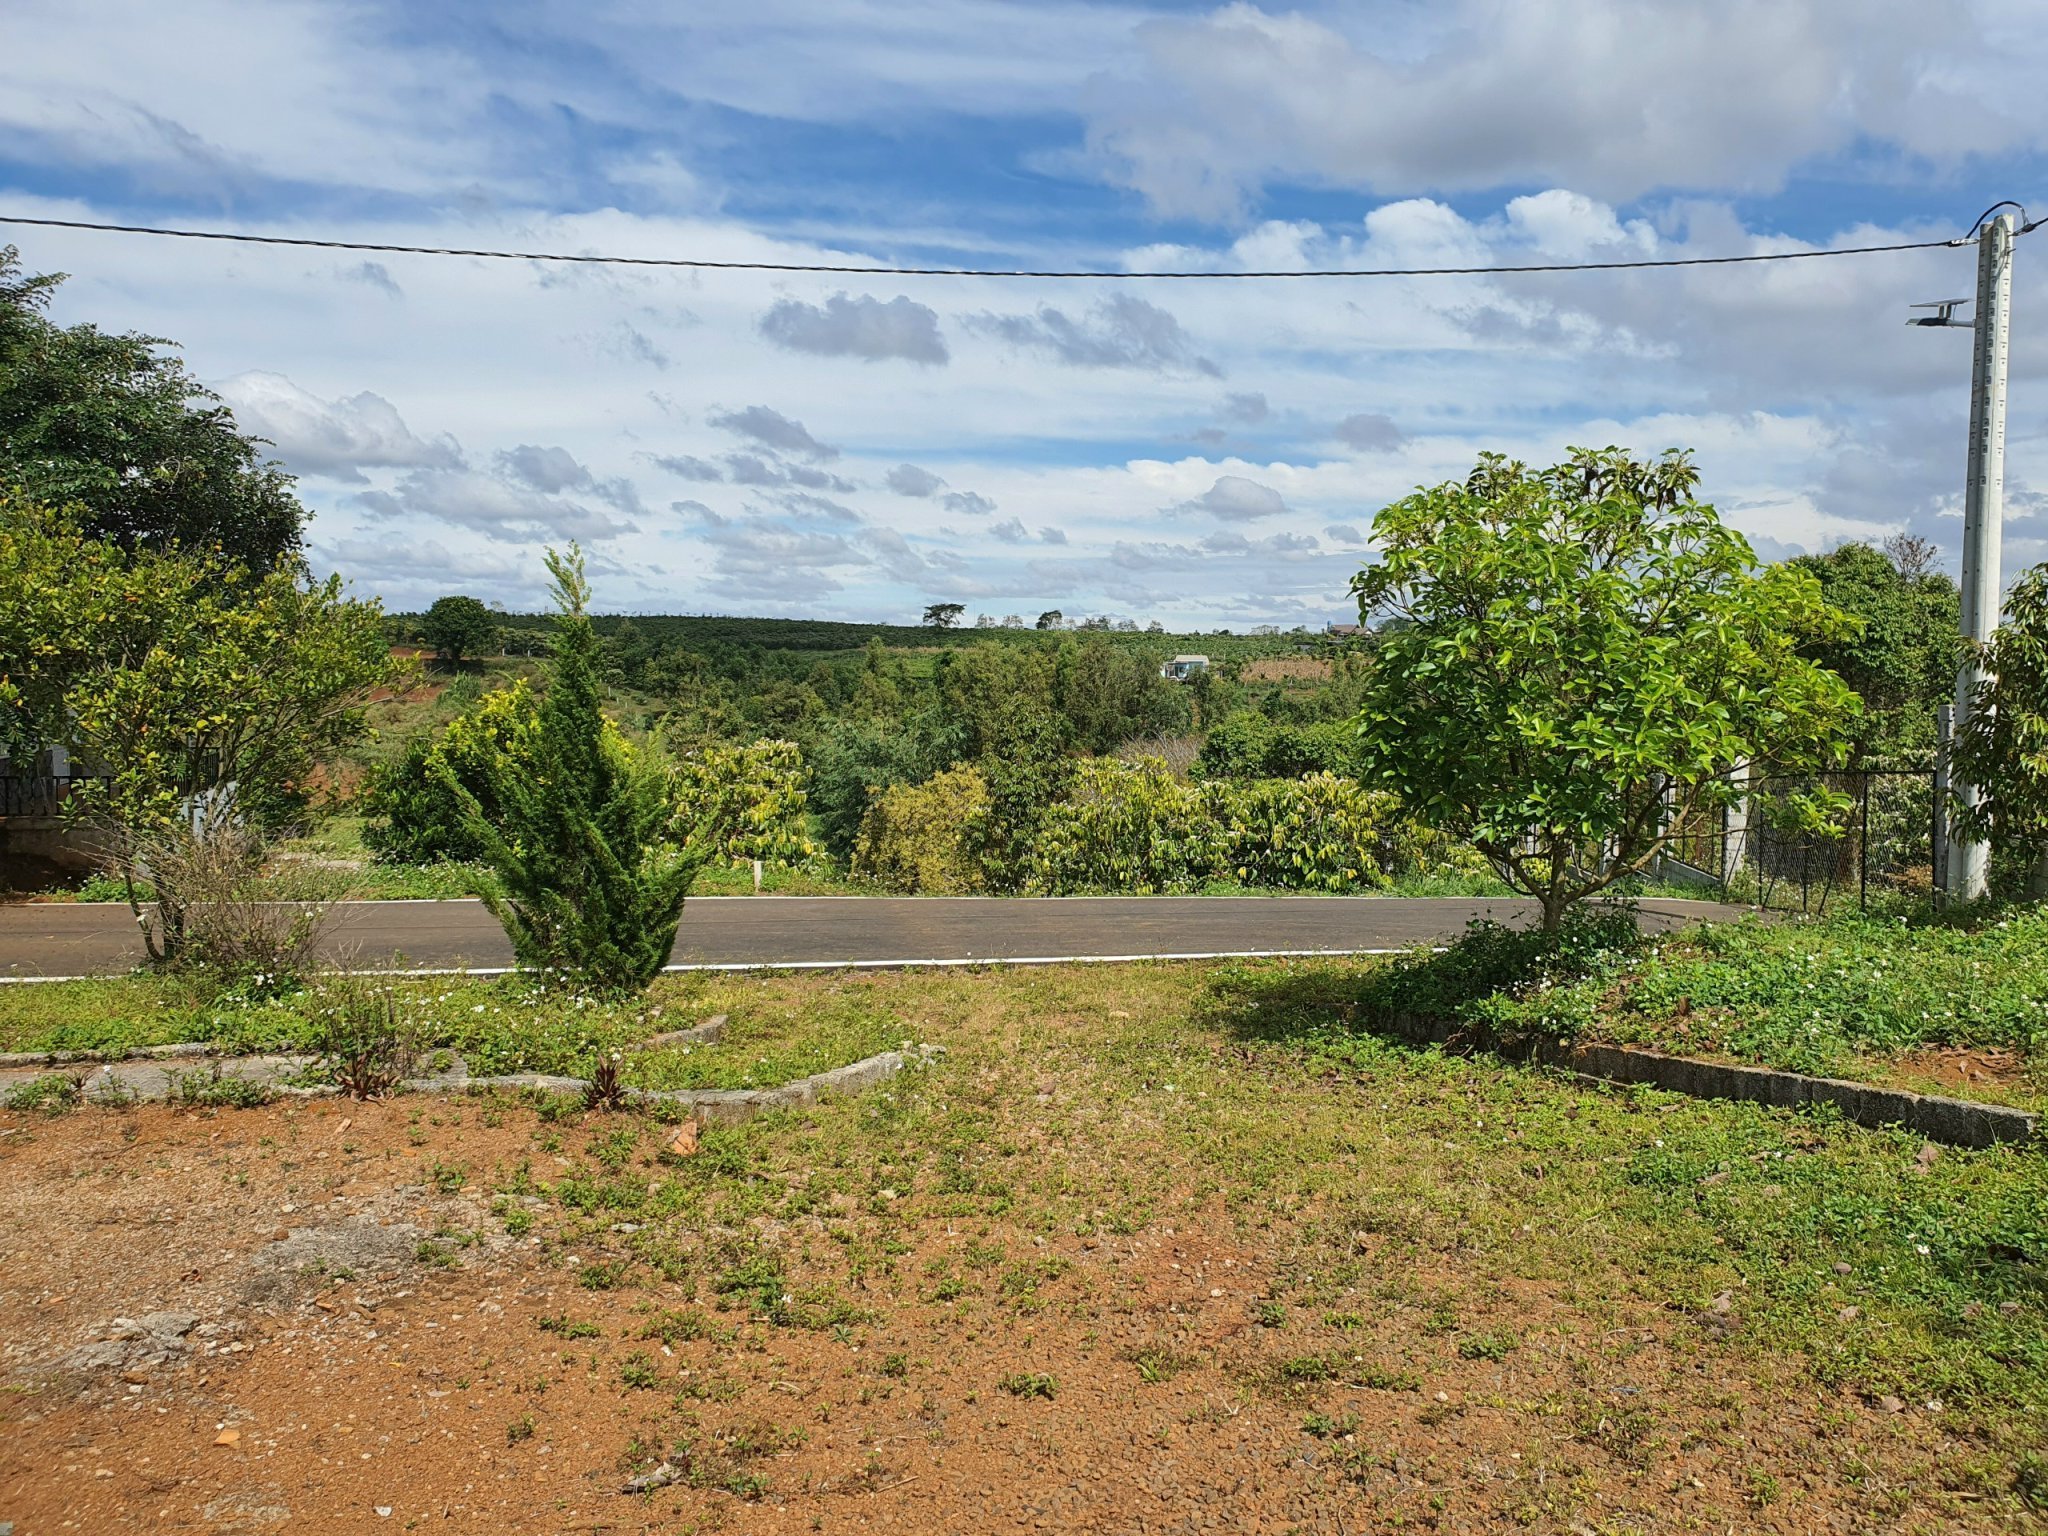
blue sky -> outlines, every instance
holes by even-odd
[[[1972,291],[1968,250],[1686,272],[1251,284],[1079,283],[658,272],[260,250],[20,228],[2,231],[33,269],[70,271],[58,315],[164,334],[301,478],[316,562],[405,607],[454,590],[534,606],[545,543],[582,539],[609,609],[903,618],[940,599],[998,617],[1055,608],[1201,627],[1341,619],[1374,511],[1413,487],[1462,474],[1485,448],[1545,460],[1580,442],[1697,449],[1708,495],[1771,557],[1911,528],[1956,554],[1967,393],[1967,335],[1905,328],[1906,304]],[[0,18],[0,212],[393,241],[770,260],[1148,269],[1498,263],[1749,252],[1951,235],[2002,196],[2048,211],[2048,19],[2020,0],[1487,0],[1329,5],[997,3],[993,0],[754,0],[744,7],[615,0],[409,5],[373,0],[14,0]],[[2048,246],[2028,239],[2017,261],[2007,538],[2010,570],[2048,553]]]

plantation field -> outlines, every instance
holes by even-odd
[[[0,1227],[9,1256],[0,1307],[8,1379],[0,1483],[23,1530],[286,1524],[353,1530],[1081,1530],[1989,1531],[2022,1528],[2048,1495],[2038,1422],[2048,1406],[2048,1159],[2018,1149],[1961,1153],[1802,1115],[1589,1087],[1550,1075],[1388,1045],[1341,1022],[1331,996],[1368,979],[1330,962],[684,979],[651,995],[668,1027],[725,1009],[743,1055],[855,1035],[937,1042],[948,1054],[870,1095],[718,1129],[681,1157],[658,1120],[509,1098],[0,1113]],[[483,1006],[490,994],[449,991],[445,1018]],[[662,1487],[618,1491],[661,1466]]]

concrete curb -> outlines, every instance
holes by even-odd
[[[132,1047],[118,1054],[96,1051],[68,1051],[0,1053],[0,1070],[144,1061],[233,1057],[238,1053],[226,1051],[210,1042],[189,1042],[165,1045]],[[728,1019],[726,1014],[719,1014],[694,1027],[664,1033],[624,1047],[625,1052],[638,1052],[685,1044],[715,1044],[721,1039]]]
[[[630,1104],[678,1106],[705,1123],[736,1124],[768,1110],[810,1107],[826,1096],[859,1094],[893,1078],[907,1068],[924,1067],[945,1054],[943,1046],[924,1045],[908,1050],[894,1050],[775,1087],[749,1090],[663,1090],[627,1088],[624,1095]],[[583,1095],[591,1085],[584,1079],[533,1073],[478,1077],[459,1071],[402,1082],[398,1092],[445,1094],[500,1089]],[[143,1063],[122,1074],[113,1062],[82,1086],[86,1103],[147,1101],[169,1099],[175,1086],[172,1072]],[[306,1099],[335,1096],[341,1091],[333,1085],[296,1085],[277,1080],[313,1064],[314,1057],[265,1055],[225,1059],[258,1069],[251,1078],[274,1096]]]
[[[627,1101],[638,1104],[667,1104],[681,1107],[705,1123],[736,1124],[769,1110],[810,1107],[823,1096],[859,1093],[894,1078],[906,1068],[924,1066],[945,1055],[943,1047],[924,1045],[909,1051],[894,1050],[772,1088],[748,1090],[680,1090],[626,1089]],[[455,1093],[479,1089],[539,1089],[543,1091],[582,1094],[589,1088],[587,1080],[538,1074],[515,1074],[491,1077],[447,1076],[410,1080],[401,1086],[408,1092]]]
[[[1904,1127],[1930,1141],[1970,1148],[2031,1141],[2041,1135],[2041,1115],[2020,1109],[1765,1068],[1713,1063],[1632,1046],[1548,1041],[1517,1045],[1481,1038],[1477,1032],[1450,1019],[1402,1014],[1385,1021],[1389,1032],[1417,1044],[1462,1043],[1537,1065],[1552,1066],[1600,1081],[1651,1086],[1700,1098],[1761,1103],[1776,1108],[1828,1103],[1853,1123],[1868,1128]]]
[[[0,1053],[0,1070],[27,1067],[59,1067],[69,1065],[91,1065],[128,1060],[167,1060],[210,1057],[222,1053],[212,1044],[200,1041],[159,1046],[134,1047],[119,1054],[91,1051],[22,1052]]]
[[[656,1050],[678,1045],[717,1044],[722,1039],[729,1016],[721,1012],[693,1027],[661,1033],[623,1048],[628,1053]]]

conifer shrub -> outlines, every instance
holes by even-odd
[[[683,825],[676,775],[655,748],[635,749],[610,726],[601,710],[598,639],[587,612],[589,589],[581,553],[574,545],[566,556],[548,551],[557,609],[548,681],[520,755],[502,754],[486,759],[483,780],[496,813],[451,770],[441,777],[489,871],[482,897],[505,929],[518,961],[553,980],[602,993],[643,989],[668,962],[685,899],[699,870],[716,848],[709,828]]]

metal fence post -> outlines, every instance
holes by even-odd
[[[1861,774],[1861,809],[1858,853],[1859,875],[1859,911],[1867,912],[1869,857],[1870,804],[1873,773],[1867,770]]]
[[[1938,748],[1933,778],[1932,801],[1930,810],[1931,854],[1931,873],[1934,900],[1937,905],[1944,904],[1947,893],[1950,852],[1948,833],[1949,757],[1954,725],[1954,706],[1944,703],[1937,709]]]

